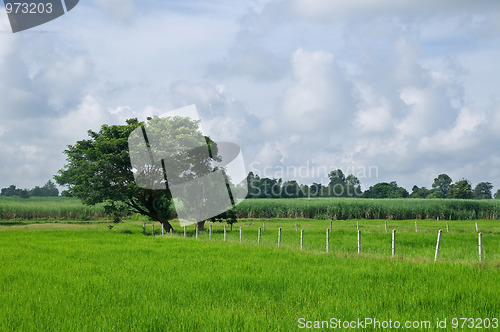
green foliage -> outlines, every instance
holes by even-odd
[[[441,199],[442,198],[447,198],[448,196],[448,191],[450,190],[452,183],[452,179],[446,174],[440,174],[436,179],[435,177],[433,184],[432,183],[432,188],[440,190],[439,191]]]
[[[261,178],[252,172],[247,175],[248,191],[247,198],[289,198],[312,197],[360,197],[362,193],[359,179],[353,175],[345,176],[342,171],[339,169],[329,173],[330,182],[326,187],[320,183],[314,183],[310,186],[300,184],[294,180],[286,181],[283,183],[281,179]]]
[[[492,193],[493,185],[489,182],[481,182],[476,185],[476,186],[473,192],[476,199],[491,199],[492,197]]]
[[[438,191],[436,190],[429,190],[425,187],[423,187],[419,188],[418,186],[414,185],[412,189],[412,192],[409,197],[412,198],[427,198],[431,193],[436,192]],[[435,198],[440,198],[438,197],[432,197]]]
[[[389,183],[384,182],[375,184],[374,186],[369,188],[364,194],[363,196],[367,198],[405,198],[409,196],[409,194],[405,188],[399,187],[395,181]]]
[[[330,180],[329,185],[340,184],[345,184],[346,179],[344,174],[342,170],[338,169],[337,170],[331,171],[328,176]]]
[[[137,128],[142,125],[137,119],[128,119],[126,125],[103,125],[99,132],[89,131],[90,139],[79,141],[74,145],[70,145],[65,152],[68,162],[65,169],[59,171],[59,175],[55,176],[57,183],[62,186],[68,186],[70,195],[81,199],[85,204],[92,205],[104,202],[109,209],[115,209],[120,206],[126,205],[128,209],[147,216],[164,224],[167,231],[172,227],[168,221],[172,216],[172,204],[170,192],[167,187],[163,190],[154,190],[141,188],[135,182],[129,155],[129,136]],[[169,128],[168,135],[184,135],[188,131],[194,131],[198,128],[197,123],[186,118],[176,117],[174,118],[155,119]],[[174,148],[170,145],[164,148],[168,149]],[[158,128],[151,128],[152,132]]]
[[[473,194],[471,185],[469,181],[465,179],[461,179],[461,180],[455,183],[450,187],[448,195],[449,198],[462,199],[469,199],[473,198]]]
[[[45,197],[55,197],[59,195],[59,191],[50,179],[45,185],[41,187],[37,186],[30,190],[26,189],[19,189],[14,185],[10,185],[9,187],[1,189],[0,196],[12,197],[13,196],[18,196],[22,198],[28,198],[32,196]]]
[[[500,189],[498,189],[494,196],[495,199],[500,199]]]
[[[21,189],[16,188],[16,186],[14,185],[10,185],[9,187],[1,189],[1,196],[11,197],[14,196],[19,196],[20,192]]]
[[[42,187],[35,186],[35,188],[31,189],[30,192],[30,196],[51,197],[55,197],[59,195],[59,191],[56,187],[55,183],[50,180]]]
[[[30,196],[30,194],[28,190],[24,189],[23,189],[19,191],[19,197],[25,199],[29,198]]]

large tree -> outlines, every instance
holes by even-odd
[[[491,199],[492,197],[492,193],[493,185],[489,182],[481,182],[476,185],[476,186],[473,192],[474,193],[474,197],[478,199]]]
[[[129,137],[132,132],[143,124],[136,119],[128,119],[125,125],[103,125],[99,132],[88,131],[89,139],[79,141],[75,144],[69,146],[64,152],[67,156],[67,164],[54,178],[59,185],[68,187],[71,195],[79,198],[86,204],[91,205],[103,203],[111,210],[124,206],[133,211],[149,217],[162,223],[168,232],[172,227],[168,221],[175,217],[175,210],[172,203],[172,196],[168,187],[168,182],[163,181],[163,190],[145,188],[136,183],[133,171],[138,172],[132,168],[129,151]],[[165,138],[165,151],[170,150],[171,153],[184,153],[173,143],[176,137],[185,137],[191,135],[199,135],[199,123],[188,118],[178,117],[155,118],[153,119],[160,122],[167,131],[161,139]],[[183,175],[192,178],[197,176],[193,170],[186,165],[186,170]],[[203,163],[208,167],[211,161],[207,160],[198,160],[198,164]],[[158,171],[154,164],[149,171],[157,175]],[[210,149],[211,141],[206,137]],[[211,148],[216,152],[215,143]],[[198,225],[203,227],[202,222]],[[192,153],[192,150],[185,153]],[[187,161],[192,162],[188,157]]]
[[[469,199],[473,198],[473,194],[472,189],[470,182],[466,179],[461,179],[455,183],[450,187],[448,197],[450,198],[465,199]]]
[[[447,198],[448,196],[448,192],[450,189],[453,181],[452,180],[447,174],[440,174],[436,179],[435,177],[433,184],[432,183],[432,188],[440,190],[439,191],[440,197],[443,198]]]
[[[351,197],[360,197],[362,194],[362,192],[360,184],[360,180],[355,176],[351,174],[352,175],[347,176],[346,181],[346,195],[344,196]]]

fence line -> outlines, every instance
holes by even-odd
[[[483,262],[484,260],[483,239],[482,232],[478,232],[478,248],[479,262]],[[434,262],[437,262],[441,246],[442,236],[443,231],[439,228],[434,256]],[[393,258],[396,254],[396,229],[392,229],[391,252]],[[330,237],[332,222],[330,220],[330,227],[326,229],[326,252],[330,253]],[[357,254],[361,253],[361,230],[359,230],[359,221],[357,221]],[[300,229],[300,249],[304,250],[304,229]],[[278,247],[281,247],[282,234],[283,230],[280,226],[278,229]],[[258,227],[258,244],[262,244],[262,228]],[[199,232],[198,225],[195,223],[195,238],[199,240]],[[210,223],[209,228],[209,240],[212,240],[213,231],[213,227]],[[243,227],[240,227],[239,238],[240,242],[243,242]],[[227,226],[224,224],[224,241],[227,241]],[[161,236],[164,237],[164,225],[161,223]],[[152,236],[155,236],[155,226],[153,223],[152,228]],[[146,234],[146,223],[143,223],[143,233]],[[187,230],[186,226],[183,226],[184,232],[184,237],[186,237]],[[418,225],[416,220],[415,223],[415,232],[418,232]],[[170,228],[170,236],[173,237],[173,228]],[[447,233],[449,230],[449,223],[446,221]],[[476,231],[478,231],[478,226],[476,221],[475,224]],[[385,222],[385,228],[387,231],[387,219]],[[297,223],[295,227],[299,227]],[[263,225],[265,228],[265,221]]]

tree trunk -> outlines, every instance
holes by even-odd
[[[173,227],[172,226],[167,219],[160,214],[157,214],[156,216],[158,220],[162,225],[163,223],[164,231],[168,233],[169,233],[172,228],[173,231]]]
[[[161,222],[163,225],[165,232],[169,233],[171,228],[173,231],[173,228],[169,222],[165,220],[166,221],[161,221]]]
[[[202,232],[204,229],[205,221],[201,221],[197,223],[198,232]]]

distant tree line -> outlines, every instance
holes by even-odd
[[[300,184],[296,180],[283,181],[279,179],[260,177],[252,172],[247,175],[248,189],[247,198],[289,198],[312,197],[347,197],[370,198],[444,198],[467,199],[500,199],[500,188],[493,196],[492,192],[493,186],[490,182],[480,182],[473,188],[469,180],[463,178],[454,183],[452,179],[446,174],[441,174],[435,179],[430,189],[414,185],[410,194],[405,188],[398,186],[396,181],[378,183],[363,191],[359,179],[353,175],[345,176],[342,170],[338,169],[329,173],[329,183],[325,185],[316,182],[310,185]],[[17,196],[23,198],[28,198],[34,196],[44,197],[59,196],[59,191],[54,182],[50,180],[42,187],[36,186],[31,189],[21,189],[13,185],[1,189],[0,196]],[[70,196],[67,191],[63,191],[62,196]]]
[[[23,198],[28,198],[32,196],[47,197],[53,197],[59,195],[59,191],[56,187],[55,183],[53,181],[49,180],[45,185],[41,187],[37,186],[31,189],[22,189],[18,188],[14,185],[8,186],[10,187],[2,188],[0,192],[0,196],[17,196]]]
[[[369,187],[366,191],[362,191],[360,181],[356,176],[352,175],[345,176],[341,169],[337,169],[329,173],[329,183],[325,185],[318,183],[314,183],[310,185],[299,184],[296,180],[284,181],[277,179],[264,177],[262,178],[252,172],[247,175],[248,189],[248,193],[247,198],[288,198],[311,197],[347,197],[370,198],[445,198],[468,199],[493,199],[492,193],[493,185],[489,182],[482,182],[477,184],[474,189],[469,181],[463,178],[454,183],[450,177],[446,174],[440,174],[434,181],[430,190],[424,187],[413,186],[411,195],[405,188],[398,186],[396,181],[390,182],[381,182]],[[495,193],[494,198],[500,199],[500,189]]]
[[[247,198],[287,198],[310,197],[358,197],[363,194],[360,185],[359,179],[353,175],[345,176],[341,169],[329,172],[329,182],[326,186],[320,183],[314,183],[309,186],[300,184],[294,180],[282,182],[282,179],[261,178],[252,172],[247,175],[248,186],[248,193]]]

